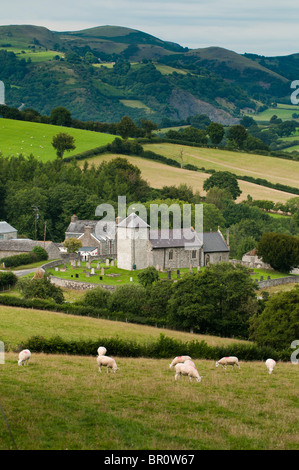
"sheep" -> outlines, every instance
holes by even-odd
[[[179,363],[183,363],[187,360],[191,360],[191,357],[189,356],[179,356],[175,357],[169,366],[169,368],[171,368],[177,364]]]
[[[19,353],[19,357],[18,364],[20,366],[24,365],[28,365],[29,360],[31,356],[31,352],[27,349],[24,350],[23,350]]]
[[[195,378],[197,382],[200,382],[202,378],[199,374],[196,368],[192,365],[185,362],[186,363],[178,363],[175,365],[175,369],[176,373],[175,376],[175,380],[182,375],[188,375],[189,379],[189,381],[192,381],[192,378]]]
[[[106,355],[107,349],[105,347],[101,346],[97,349],[97,352],[99,356],[104,355]]]
[[[265,361],[265,364],[268,370],[269,374],[273,374],[272,373],[276,365],[276,361],[270,358]]]
[[[99,366],[99,370],[101,373],[101,366],[106,366],[107,368],[107,374],[109,369],[109,368],[115,373],[118,369],[117,365],[114,359],[110,357],[103,355],[99,355],[97,358],[97,362]]]
[[[232,365],[234,369],[235,364],[236,365],[237,365],[239,369],[240,367],[238,362],[238,358],[234,356],[230,356],[228,357],[224,357],[220,359],[220,360],[216,362],[216,366],[217,368],[220,364],[225,370],[227,365]]]

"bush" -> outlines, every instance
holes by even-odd
[[[120,286],[119,285],[113,293],[110,299],[109,305],[109,309],[113,312],[123,312],[126,314],[131,314],[139,316],[142,316],[146,314],[146,299],[147,301],[146,289],[142,286],[134,284],[130,284],[126,285]]]
[[[17,283],[18,278],[17,277],[14,273],[10,272],[0,272],[0,289],[3,290],[4,290],[13,286]]]
[[[9,268],[12,267],[16,267],[33,263],[40,261],[47,260],[48,258],[48,254],[46,250],[39,246],[35,246],[32,250],[31,252],[2,258],[0,262],[5,264],[5,267]]]
[[[58,336],[53,337],[48,339],[40,336],[33,336],[19,346],[18,349],[28,348],[33,352],[40,352],[54,354],[67,354],[95,356],[99,344],[104,344],[111,356],[128,357],[147,357],[159,359],[176,357],[178,353],[189,355],[195,359],[219,360],[222,357],[230,355],[236,355],[239,360],[251,361],[264,360],[271,356],[276,360],[289,361],[289,353],[286,351],[277,351],[270,347],[259,347],[255,345],[233,344],[226,346],[208,346],[205,341],[195,341],[185,342],[160,334],[159,338],[150,342],[140,344],[135,341],[122,339],[118,337],[108,338],[99,338],[96,340],[65,340]]]
[[[35,253],[38,259],[38,261],[48,260],[48,254],[46,250],[40,246],[35,246],[32,251],[34,253]]]
[[[101,287],[97,287],[93,289],[88,291],[87,291],[82,301],[82,305],[98,308],[107,308],[111,295],[110,291],[106,290]]]
[[[64,302],[63,292],[61,288],[51,283],[49,275],[45,274],[42,278],[20,279],[17,284],[18,289],[20,290],[26,299],[35,298],[53,300],[55,303],[60,304]]]

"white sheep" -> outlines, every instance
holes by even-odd
[[[97,362],[99,366],[99,370],[101,373],[101,366],[106,366],[107,368],[107,374],[109,369],[115,373],[118,369],[116,362],[113,358],[103,355],[99,355],[97,358]]]
[[[175,379],[176,381],[178,377],[179,379],[181,375],[186,375],[189,377],[189,381],[192,381],[192,378],[195,378],[197,382],[200,382],[202,378],[199,374],[196,368],[192,365],[185,362],[186,363],[177,363],[175,366],[176,375],[175,373]]]
[[[29,360],[31,356],[31,352],[27,349],[24,350],[23,350],[19,353],[19,357],[18,364],[20,366],[24,365],[28,365]]]
[[[228,357],[224,357],[220,359],[220,360],[216,362],[216,366],[217,368],[220,364],[225,370],[227,365],[232,365],[234,369],[235,364],[236,365],[240,368],[238,358],[234,356],[230,356]]]
[[[106,355],[107,349],[105,347],[101,346],[97,349],[97,352],[99,356],[104,355]]]
[[[265,364],[268,370],[269,374],[273,374],[272,373],[276,365],[276,361],[270,358],[265,361]]]
[[[175,357],[169,366],[169,368],[171,368],[177,364],[179,363],[183,363],[187,360],[191,360],[191,357],[189,356],[179,356]]]

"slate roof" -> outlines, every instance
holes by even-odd
[[[0,232],[1,234],[8,233],[17,232],[17,229],[16,229],[9,224],[5,221],[0,221]]]
[[[101,225],[101,235],[99,235],[99,230],[97,234],[96,226],[101,221],[97,220],[79,220],[70,223],[65,233],[70,235],[70,234],[83,236],[85,229],[87,226],[91,227],[91,234],[95,239],[99,241],[103,241],[113,239],[111,235],[115,226],[115,221],[103,221],[103,225]],[[106,231],[107,235],[103,236]]]
[[[203,250],[205,253],[210,252],[229,252],[230,250],[228,246],[222,236],[220,232],[204,232],[203,235]]]
[[[31,252],[34,247],[37,246],[45,247],[46,251],[50,245],[54,245],[58,252],[58,248],[53,242],[49,241],[44,242],[42,241],[36,241],[29,239],[11,239],[9,240],[0,240],[0,251],[14,251],[27,252]]]
[[[162,248],[172,248],[185,247],[191,244],[196,248],[201,248],[202,242],[195,231],[191,229],[173,229],[165,230],[167,229],[157,230],[150,230],[150,236],[149,240],[151,244],[153,249]]]
[[[131,213],[128,217],[120,222],[119,222],[117,226],[123,228],[145,228],[149,227],[149,225],[135,213]]]

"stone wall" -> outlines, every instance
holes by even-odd
[[[90,283],[82,281],[70,280],[59,278],[60,277],[51,276],[50,278],[52,283],[60,287],[63,287],[68,289],[81,290],[89,290],[98,287],[100,287],[107,290],[113,291],[117,288],[114,286],[91,283]]]
[[[258,284],[261,289],[264,288],[280,285],[284,284],[293,283],[298,283],[299,281],[299,276],[289,276],[287,277],[279,278],[275,279],[271,279],[263,281],[259,281]]]

